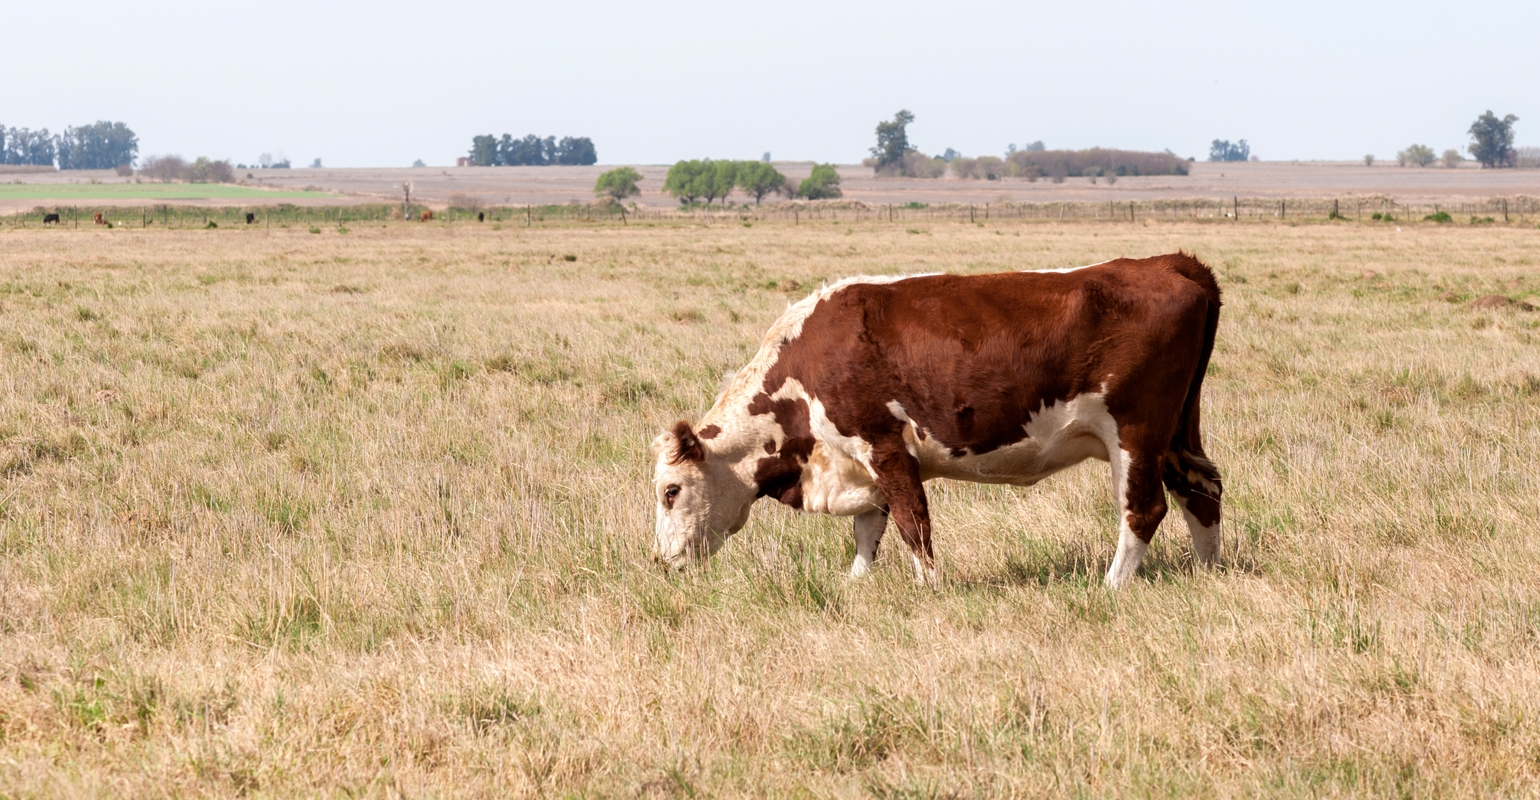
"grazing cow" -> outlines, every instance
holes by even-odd
[[[421,222],[425,222],[433,220],[433,212],[430,210],[426,210],[421,213],[420,220]]]
[[[253,212],[247,212],[245,215],[246,224],[252,224],[255,222],[256,216]]]
[[[732,377],[697,429],[682,421],[655,439],[656,559],[677,568],[708,557],[746,523],[752,504],[766,495],[800,510],[854,517],[856,553],[851,575],[867,573],[890,516],[909,548],[920,581],[937,581],[924,481],[936,478],[1028,486],[1091,457],[1109,462],[1119,514],[1119,544],[1105,580],[1116,587],[1131,579],[1167,509],[1162,484],[1185,514],[1197,562],[1213,564],[1220,546],[1221,476],[1204,452],[1200,435],[1200,394],[1219,319],[1220,292],[1211,270],[1193,257],[1181,253],[1142,260],[1121,259],[1078,269],[965,276],[858,277],[836,283],[791,306],[771,327],[753,360]]]
[[[102,217],[104,216],[100,213],[94,213],[94,223],[98,225],[107,225],[110,223]]]
[[[45,213],[43,220],[43,224],[60,224],[60,215],[57,213]]]
[[[485,216],[484,212],[477,212],[477,218],[478,222],[485,222]]]

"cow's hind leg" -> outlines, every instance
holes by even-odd
[[[1131,452],[1108,447],[1119,514],[1119,540],[1117,552],[1105,580],[1113,588],[1121,587],[1137,572],[1149,544],[1168,509],[1161,483],[1162,458],[1159,451],[1138,450]]]
[[[928,504],[916,459],[900,446],[873,452],[871,463],[877,488],[883,493],[889,514],[912,553],[918,582],[939,585],[939,577],[931,545],[931,523],[928,511]]]
[[[856,554],[850,573],[852,577],[862,577],[869,571],[871,564],[876,560],[879,545],[888,521],[888,513],[886,509],[877,508],[854,516],[854,532],[856,543]]]
[[[1222,481],[1216,466],[1199,452],[1167,452],[1163,479],[1166,487],[1182,510],[1191,534],[1195,561],[1201,565],[1212,566],[1217,562],[1221,541],[1221,513]]]

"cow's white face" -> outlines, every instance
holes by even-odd
[[[686,423],[680,421],[673,430],[660,434],[653,443],[656,459],[654,486],[656,495],[656,537],[654,558],[673,568],[682,569],[694,561],[703,561],[717,551],[729,536],[741,529],[746,522],[755,497],[753,485],[745,485],[725,459],[713,456]]]

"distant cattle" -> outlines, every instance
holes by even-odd
[[[49,213],[44,215],[43,222],[45,224],[60,224],[60,215],[57,213]]]
[[[94,223],[98,225],[109,225],[110,223],[105,219],[101,213],[95,213],[94,216]]]
[[[425,222],[433,220],[433,212],[430,210],[426,210],[421,213],[420,221]]]
[[[656,558],[676,568],[706,558],[745,524],[756,499],[769,496],[799,510],[854,517],[856,577],[868,571],[889,518],[897,525],[922,580],[936,580],[926,482],[934,478],[1027,486],[1088,458],[1110,461],[1119,530],[1119,545],[1105,580],[1116,587],[1131,579],[1167,510],[1166,490],[1184,513],[1198,563],[1213,563],[1219,553],[1222,491],[1220,473],[1204,452],[1200,432],[1200,395],[1219,323],[1220,292],[1212,271],[1191,256],[1176,254],[1145,260],[1121,259],[1080,269],[961,276],[867,277],[843,280],[790,307],[772,327],[749,365],[736,373],[697,429],[682,421],[655,439]]]
[[[478,222],[485,222],[485,216],[484,212],[478,212],[477,216]]]
[[[253,224],[255,221],[255,214],[251,212],[247,212],[245,215],[245,220],[247,224]]]

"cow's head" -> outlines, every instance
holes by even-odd
[[[683,568],[693,561],[704,560],[716,552],[727,538],[744,526],[756,496],[754,486],[738,476],[729,460],[711,450],[686,421],[679,421],[674,428],[659,435],[652,444],[655,453],[656,535],[654,558],[674,568]]]

